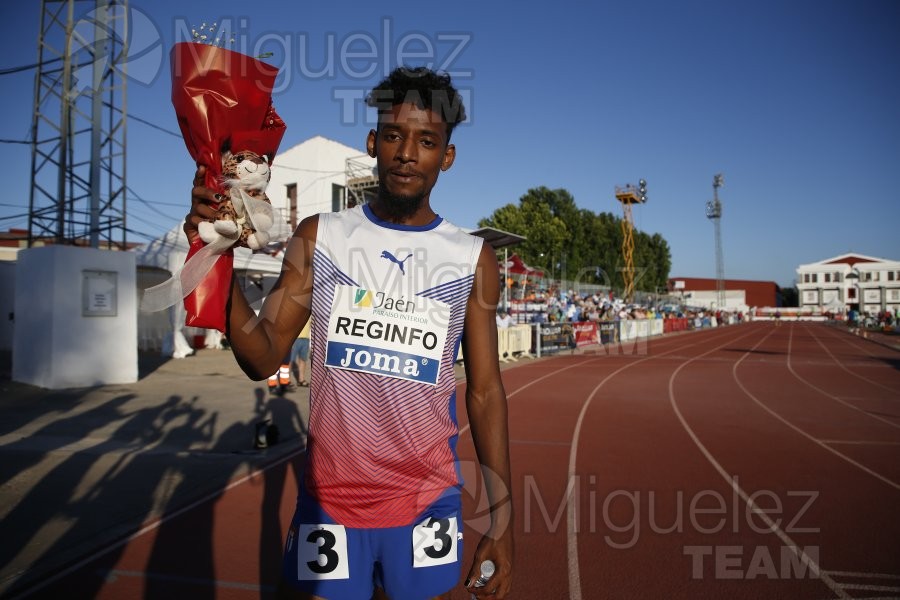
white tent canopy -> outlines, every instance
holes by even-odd
[[[183,265],[189,248],[188,241],[180,224],[161,237],[135,249],[137,267],[161,269],[173,273]],[[270,274],[279,275],[281,268],[282,260],[280,255],[276,257],[262,253],[254,253],[246,248],[235,248],[234,253],[234,261],[235,269],[249,274]]]
[[[833,297],[831,301],[824,305],[823,309],[830,312],[839,313],[843,313],[846,307],[837,297]]]
[[[185,337],[184,323],[186,315],[182,302],[165,310],[155,313],[140,312],[139,317],[139,338],[142,349],[160,347],[163,355],[178,358],[189,356],[194,350]],[[138,271],[157,271],[161,277],[156,280],[139,276],[139,280],[152,285],[172,275],[184,264],[189,247],[186,237],[179,225],[160,237],[134,250]],[[268,254],[252,252],[245,248],[235,248],[234,253],[234,268],[238,275],[271,277],[273,281],[281,271],[282,255],[276,257]],[[197,330],[193,328],[187,331],[188,335],[204,335],[206,347],[218,347],[221,338],[217,331]]]

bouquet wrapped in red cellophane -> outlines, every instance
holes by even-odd
[[[172,100],[185,144],[194,162],[207,168],[205,186],[241,203],[234,190],[228,190],[223,174],[223,154],[230,158],[243,152],[263,158],[268,169],[284,134],[285,124],[273,109],[271,95],[278,69],[252,57],[224,48],[202,43],[183,42],[175,44],[171,53]],[[152,310],[174,305],[173,297],[183,298],[187,314],[186,325],[225,331],[225,309],[230,293],[233,268],[233,245],[242,240],[224,239],[208,244],[198,239],[192,241],[184,267],[174,278],[175,290],[147,290],[143,303]]]

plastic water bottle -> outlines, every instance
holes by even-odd
[[[495,572],[495,564],[490,560],[484,560],[480,566],[480,574],[472,586],[476,588],[484,587]],[[472,594],[472,599],[475,600],[476,596]]]

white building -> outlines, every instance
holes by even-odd
[[[335,212],[359,203],[354,197],[355,193],[373,194],[378,182],[374,171],[375,159],[363,154],[364,150],[353,148],[321,136],[315,136],[276,155],[272,168],[272,174],[266,193],[274,207],[282,210],[285,217],[293,225],[308,216],[325,212]],[[295,199],[292,211],[292,195]]]
[[[883,310],[900,310],[900,261],[878,258],[853,253],[849,253],[818,262],[801,265],[797,268],[797,285],[800,307],[842,313],[852,309],[873,314]]]

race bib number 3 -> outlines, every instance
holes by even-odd
[[[418,296],[412,300],[391,298],[382,293],[351,286],[337,286],[328,327],[325,366],[370,373],[431,384],[437,384],[441,360],[446,340],[450,308],[446,303]]]
[[[339,525],[317,524],[301,524],[297,531],[298,580],[348,579],[349,575],[346,529]]]
[[[413,567],[418,568],[453,563],[457,561],[457,552],[456,547],[458,536],[458,528],[456,516],[443,519],[429,518],[415,526],[413,530]]]

